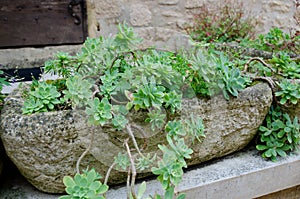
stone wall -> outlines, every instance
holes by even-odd
[[[153,45],[175,49],[186,45],[185,31],[185,27],[192,24],[193,18],[195,14],[199,13],[201,7],[205,3],[222,7],[225,0],[88,0],[89,32],[90,36],[108,35],[116,31],[116,24],[125,20],[128,24],[134,27],[137,33],[145,39],[145,45]],[[281,28],[287,32],[291,30],[300,30],[300,21],[297,22],[294,17],[297,16],[299,21],[300,6],[297,8],[296,4],[298,0],[249,0],[243,3],[246,15],[253,17],[257,22],[256,34],[268,32],[270,28],[275,27]],[[239,0],[232,0],[233,3]]]
[[[185,48],[188,44],[188,38],[185,32],[185,27],[192,24],[192,21],[195,14],[199,13],[200,9],[204,2],[213,5],[223,6],[224,0],[86,0],[87,4],[88,18],[88,32],[90,37],[96,37],[102,35],[107,36],[116,32],[116,25],[125,21],[144,39],[144,43],[142,47],[153,45],[161,48],[175,50],[179,48]],[[287,32],[292,29],[300,30],[300,6],[296,7],[297,3],[300,4],[300,0],[249,0],[244,3],[245,11],[257,21],[257,33],[266,33],[272,27],[279,27],[283,29]],[[81,46],[62,46],[39,48],[1,49],[0,50],[0,69],[7,68],[29,68],[43,65],[43,62],[51,57],[58,51],[76,52]],[[298,25],[297,23],[294,17],[298,18]],[[243,1],[241,0],[231,0],[234,1]]]

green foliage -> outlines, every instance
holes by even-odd
[[[25,109],[28,113],[55,110],[58,105],[70,108],[84,108],[89,118],[89,124],[102,126],[107,124],[111,125],[120,132],[127,132],[130,139],[130,147],[135,146],[126,153],[118,153],[114,160],[114,164],[117,170],[127,171],[133,168],[133,164],[137,170],[145,170],[150,168],[153,173],[157,175],[165,191],[164,196],[155,195],[154,198],[162,198],[169,199],[174,198],[174,187],[180,183],[183,173],[183,168],[187,167],[186,159],[191,158],[193,151],[189,146],[197,139],[200,143],[205,136],[203,121],[198,117],[192,114],[186,121],[177,115],[181,110],[182,98],[195,94],[207,97],[223,92],[226,99],[231,95],[237,97],[239,91],[245,88],[248,83],[248,79],[244,77],[234,63],[225,55],[212,50],[207,51],[202,49],[196,48],[189,52],[172,53],[174,52],[162,52],[154,49],[138,50],[137,46],[141,40],[137,38],[130,27],[124,25],[119,27],[119,32],[113,37],[88,38],[77,55],[71,56],[65,53],[59,53],[55,59],[46,63],[45,71],[61,76],[62,80],[51,82],[33,82],[32,90],[28,94],[28,98],[25,102],[29,108]],[[125,117],[130,111],[145,112],[147,116],[146,121],[150,123],[152,131],[166,132],[166,143],[158,145],[163,157],[157,157],[157,154],[145,155],[143,150],[139,149],[133,137],[136,131],[143,131],[132,125],[134,132],[129,131],[131,121]],[[68,189],[67,194],[74,194],[65,198],[76,198],[75,193],[83,198],[93,194],[88,188],[102,187],[103,191],[98,192],[94,190],[95,198],[100,198],[107,189],[98,183],[94,185],[88,185],[85,179],[90,171],[82,174],[76,174],[75,178],[66,177],[64,181]],[[138,198],[142,198],[146,185],[141,184],[138,193]],[[181,199],[186,196],[182,194],[176,198]],[[39,93],[40,101],[35,93]],[[53,104],[45,106],[45,102]],[[98,177],[93,180],[98,182]],[[42,100],[46,97],[48,101]],[[170,122],[171,118],[176,118]]]
[[[153,77],[150,82],[148,82],[144,79],[141,81],[143,81],[143,85],[138,89],[136,93],[133,93],[133,102],[135,110],[144,109],[146,109],[150,107],[160,108],[162,105],[164,101],[164,94],[165,88],[162,86],[157,85],[155,80]]]
[[[191,140],[193,143],[196,138],[200,143],[202,138],[205,138],[204,129],[204,125],[202,119],[198,116],[194,116],[192,113],[189,119],[177,121],[178,120],[169,121],[165,127],[165,129],[168,134],[168,136],[172,137],[174,140],[178,140],[181,137],[187,137],[191,138]]]
[[[108,120],[112,119],[113,116],[112,115],[111,111],[112,107],[107,98],[103,98],[100,102],[99,98],[96,98],[88,102],[88,105],[86,109],[86,113],[90,116],[88,121],[90,124],[97,125],[102,125],[102,126],[108,122]]]
[[[221,70],[223,74],[222,79],[222,80],[218,82],[218,86],[220,87],[223,92],[224,97],[228,100],[229,100],[229,94],[231,94],[233,96],[237,97],[239,91],[244,89],[246,86],[248,82],[247,81],[244,77],[242,77],[239,69],[237,68],[232,68],[230,69],[227,65],[223,64],[219,66],[221,66]]]
[[[179,162],[178,163],[173,155],[171,156],[168,154],[163,156],[163,161],[160,161],[157,168],[153,167],[151,171],[155,174],[158,175],[158,178],[157,178],[161,183],[164,189],[168,189],[171,185],[169,184],[173,184],[176,185],[181,181],[183,173],[182,166]]]
[[[259,128],[260,143],[256,146],[257,150],[262,151],[262,158],[269,158],[273,161],[277,161],[277,156],[285,157],[288,152],[295,150],[300,143],[300,126],[298,122],[298,118],[296,117],[292,120],[288,114],[282,113],[278,107],[274,108],[272,107],[269,113],[266,118],[265,123],[267,123]]]
[[[129,49],[133,48],[142,42],[142,40],[141,38],[137,38],[133,31],[132,27],[127,26],[124,22],[123,24],[119,24],[118,28],[118,32],[115,37],[115,39],[114,41],[116,46],[119,51],[126,51]]]
[[[205,3],[200,9],[200,14],[195,15],[194,20],[194,25],[188,29],[188,33],[192,36],[193,39],[197,41],[210,42],[225,42],[238,41],[242,39],[246,38],[253,35],[254,29],[254,22],[253,18],[245,16],[244,7],[243,3],[239,3],[235,1],[230,0],[226,0],[222,4],[222,6],[217,6],[214,8],[208,7]]]
[[[167,189],[164,195],[165,196],[163,196],[156,194],[152,197],[147,197],[144,199],[174,199],[175,196],[174,191],[174,187],[171,187]],[[136,194],[136,199],[142,199],[143,196],[146,190],[146,183],[147,182],[143,181],[140,186],[139,185],[137,196]],[[175,199],[185,199],[185,194],[179,194]],[[130,198],[130,199],[134,199],[134,198],[131,193]]]
[[[6,97],[6,95],[2,93],[3,86],[8,86],[11,84],[7,81],[9,80],[5,77],[0,77],[0,111],[2,110],[5,97]],[[4,73],[1,69],[0,72],[0,76],[4,76]]]
[[[62,95],[57,90],[55,86],[52,85],[45,82],[40,82],[39,84],[38,82],[38,87],[36,87],[31,91],[28,93],[28,97],[25,101],[22,110],[23,114],[31,114],[35,112],[45,112],[49,111],[54,110],[56,105],[62,104],[62,101],[58,98]]]
[[[139,187],[138,190],[136,198],[133,197],[131,193],[130,195],[130,199],[142,199],[143,196],[146,190],[146,183],[144,180]]]
[[[194,140],[197,139],[200,143],[204,137],[205,139],[204,127],[203,120],[198,116],[194,116],[192,113],[191,116],[189,120],[185,120],[183,125],[185,130],[191,139],[191,140],[194,144]]]
[[[123,154],[119,152],[117,156],[115,158],[114,156],[114,161],[116,164],[116,169],[119,170],[126,170],[129,165],[130,167],[130,161],[127,155],[125,154]]]
[[[141,170],[141,171],[146,169],[151,168],[149,167],[155,163],[157,157],[156,154],[152,157],[151,156],[149,153],[145,156],[142,156],[137,158],[137,164],[136,162],[137,169]]]
[[[47,110],[43,104],[40,100],[36,100],[32,97],[31,97],[27,99],[24,103],[22,110],[23,114],[30,114],[38,112],[46,112]]]
[[[281,73],[285,78],[296,79],[300,79],[300,66],[299,62],[297,65],[297,63],[293,61],[287,64],[282,67],[282,73]]]
[[[66,85],[67,89],[62,91],[64,95],[64,100],[71,103],[73,108],[78,107],[82,107],[87,104],[85,103],[91,98],[92,94],[92,91],[90,90],[92,86],[92,83],[87,80],[83,79],[83,77],[79,76],[72,76],[74,77],[69,77],[66,81]]]
[[[57,59],[53,60],[46,61],[44,69],[46,73],[50,73],[64,77],[64,78],[69,76],[73,73],[74,69],[75,68],[69,66],[73,63],[73,57],[71,56],[67,53],[63,52],[60,52],[56,54]]]
[[[209,97],[222,92],[227,101],[232,96],[237,97],[239,92],[249,84],[250,80],[242,74],[236,62],[232,61],[233,58],[212,49],[206,50],[196,47],[188,52],[175,53],[166,51],[162,52],[154,49],[138,50],[141,39],[136,36],[131,28],[123,24],[118,27],[119,31],[115,36],[110,37],[88,38],[83,45],[81,52],[73,56],[66,53],[58,53],[56,59],[45,63],[45,71],[58,75],[63,79],[59,81],[41,82],[34,81],[31,89],[28,93],[22,110],[24,114],[56,110],[59,106],[85,109],[89,119],[89,124],[102,126],[108,124],[112,125],[115,129],[121,132],[127,132],[130,139],[130,148],[133,144],[135,149],[128,149],[127,153],[119,153],[114,159],[114,164],[117,170],[128,171],[134,167],[139,170],[151,169],[161,183],[165,192],[163,196],[155,195],[154,198],[174,199],[174,187],[180,183],[183,173],[183,168],[187,167],[186,159],[191,158],[193,151],[189,146],[197,139],[200,143],[204,137],[204,125],[202,119],[191,114],[187,120],[179,119],[176,114],[181,110],[182,98],[194,94],[200,96]],[[274,160],[278,155],[285,156],[288,151],[294,150],[299,142],[299,126],[297,118],[292,119],[286,114],[273,110],[267,117],[265,126],[260,126],[260,142],[256,147],[263,152],[262,156]],[[203,21],[199,22],[199,29],[194,30],[195,39],[210,42],[234,41],[242,38],[246,38],[251,25],[250,21],[243,21],[242,10],[235,10],[226,3],[224,8],[220,8],[220,14],[211,13],[201,16]],[[126,118],[129,111],[145,112],[147,116],[146,121],[150,123],[152,131],[166,132],[166,143],[159,145],[162,157],[157,154],[145,155],[143,150],[139,150],[134,135],[135,131],[143,130],[136,126],[133,133],[129,130],[131,121]],[[67,195],[60,198],[102,198],[108,187],[99,181],[100,177],[93,169],[80,174],[76,174],[74,179],[68,176],[64,178]],[[276,72],[276,77],[295,79],[299,78],[299,65],[285,53],[279,53],[279,56],[274,56],[269,62],[274,68],[259,66],[259,73],[271,76]],[[295,38],[289,37],[277,30],[272,30],[269,35],[263,36],[252,45],[264,49],[275,51],[284,47],[284,42],[291,41],[296,42]],[[296,104],[300,96],[299,85],[284,80],[279,84],[280,90],[276,92],[276,96],[281,98],[281,104],[289,103]],[[146,188],[146,184],[142,183],[138,191],[137,198],[142,198]],[[268,49],[262,42],[272,43],[272,48]],[[180,194],[177,199],[185,199],[185,194]],[[169,121],[172,117],[177,119]]]
[[[153,81],[150,79],[155,79],[156,83],[163,86],[169,90],[173,90],[178,91],[179,87],[181,86],[183,81],[183,77],[179,73],[173,69],[172,65],[175,64],[175,61],[172,54],[168,52],[161,52],[154,50],[150,50],[146,51],[137,52],[136,55],[140,58],[135,62],[138,67],[134,67],[130,70],[126,71],[125,76],[126,80],[129,81],[130,85],[134,88],[139,86],[140,84],[144,84],[145,81],[149,82]]]
[[[63,182],[66,187],[66,193],[69,195],[62,196],[58,198],[61,199],[104,199],[103,194],[108,190],[108,186],[101,183],[99,180],[102,177],[93,169],[92,169],[88,171],[84,171],[82,175],[77,173],[73,178],[69,176],[65,176],[63,180]]]
[[[2,91],[4,85],[8,86],[9,85],[10,85],[7,78],[3,77],[0,77],[0,91]],[[1,69],[0,71],[0,75],[4,75],[4,73]]]
[[[285,103],[297,104],[300,98],[300,86],[299,82],[295,82],[290,80],[285,79],[278,85],[279,87],[281,89],[274,94],[278,97],[280,97],[280,104],[287,104]]]
[[[179,194],[176,198],[174,192],[174,187],[169,187],[166,191],[164,195],[165,196],[162,196],[157,194],[152,198],[155,199],[175,199],[173,198],[178,199],[185,199],[186,195],[183,193]],[[149,199],[151,198],[146,198]]]
[[[148,118],[146,118],[145,122],[149,122],[151,125],[152,132],[153,131],[158,130],[163,128],[165,124],[166,116],[166,114],[163,114],[161,110],[162,109],[153,109],[155,110],[151,110],[148,114]]]
[[[120,115],[115,115],[113,119],[112,118],[112,123],[115,128],[119,130],[120,130],[124,129],[126,125],[128,122],[128,121],[124,115],[118,114]]]
[[[200,95],[205,97],[207,96],[211,96],[219,92],[219,89],[217,85],[217,82],[220,78],[217,66],[217,58],[213,53],[198,49],[195,53],[191,55],[190,67],[191,68],[187,70],[189,75],[185,78],[192,83],[191,84],[191,85],[196,95]]]
[[[274,52],[281,52],[279,51],[292,52],[298,55],[300,52],[300,46],[299,48],[300,40],[300,36],[292,36],[283,32],[282,30],[276,27],[272,29],[266,34],[263,34],[259,35],[258,39],[254,40],[253,42],[249,43],[252,47],[262,50]]]
[[[229,101],[229,95],[237,97],[239,91],[244,89],[250,82],[248,78],[243,76],[240,71],[235,65],[225,54],[214,50],[208,51],[197,49],[195,53],[191,54],[190,65],[187,67],[183,66],[182,68],[177,67],[176,69],[181,73],[185,72],[185,76],[186,82],[190,82],[189,83],[196,95],[207,97],[217,94],[222,91],[225,98]]]
[[[181,110],[181,104],[182,98],[182,94],[179,94],[174,91],[170,91],[172,92],[165,93],[164,98],[164,107],[166,108],[170,108],[171,113],[174,114],[176,111]]]
[[[273,67],[277,72],[277,73],[285,78],[294,79],[300,79],[300,66],[298,62],[298,64],[294,61],[292,61],[290,57],[287,53],[283,52],[279,52],[278,55],[274,55],[272,59],[269,61],[272,65],[273,63]]]
[[[178,140],[181,136],[185,136],[186,134],[186,133],[183,129],[182,123],[181,121],[173,120],[174,121],[169,121],[165,127],[165,129],[169,136],[174,138],[174,140]]]
[[[193,150],[188,147],[185,143],[185,139],[187,134],[185,131],[184,124],[194,124],[193,127],[195,127],[194,131],[203,133],[203,129],[204,129],[203,125],[200,125],[200,122],[197,117],[194,121],[188,121],[186,120],[183,124],[183,121],[176,121],[176,120],[168,122],[165,128],[168,134],[166,136],[168,145],[158,145],[159,149],[163,152],[163,157],[158,163],[158,167],[152,167],[151,171],[159,177],[157,179],[161,182],[163,189],[165,189],[167,194],[170,189],[171,189],[178,185],[182,178],[183,172],[183,168],[187,166],[185,159],[190,159],[193,152]],[[197,133],[189,133],[189,137],[193,140],[200,135]]]
[[[117,70],[115,70],[111,72],[110,71],[106,71],[105,74],[100,77],[101,83],[103,83],[99,86],[100,90],[100,93],[102,96],[109,97],[112,95],[118,94],[116,92],[119,76],[120,75]]]

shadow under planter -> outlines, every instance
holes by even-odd
[[[67,110],[55,112],[39,113],[31,115],[23,115],[21,109],[24,102],[19,91],[15,89],[7,98],[1,116],[1,137],[8,156],[17,167],[22,175],[33,185],[40,190],[49,193],[64,193],[64,187],[62,180],[65,175],[74,175],[76,162],[80,156],[90,143],[90,136],[91,128],[86,124],[87,119],[83,110]],[[224,99],[222,95],[215,96],[210,99],[202,99],[198,98],[184,99],[182,103],[182,110],[179,117],[186,118],[192,115],[201,117],[204,123],[206,137],[201,144],[195,141],[191,147],[194,151],[192,158],[188,161],[188,165],[195,165],[208,160],[226,155],[244,148],[254,137],[268,112],[272,102],[272,91],[266,83],[259,83],[240,92],[238,98],[233,98],[228,101]],[[90,151],[81,162],[81,169],[90,168],[95,168],[103,177],[114,160],[114,157],[120,152],[125,150],[123,143],[126,134],[106,126],[96,129],[94,142]],[[164,134],[150,132],[149,124],[143,122],[139,115],[131,114],[129,120],[144,129],[147,135],[140,136],[134,132],[140,145],[147,139],[147,146],[143,152],[147,153],[154,153],[159,151],[157,145],[167,142]],[[116,170],[112,170],[109,183],[121,183],[126,181],[127,172]],[[149,170],[143,173],[138,172],[138,177],[149,175]]]

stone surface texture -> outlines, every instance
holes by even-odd
[[[117,29],[117,24],[126,21],[145,40],[141,48],[152,46],[169,50],[176,50],[188,47],[188,38],[185,30],[187,26],[192,25],[193,18],[195,14],[199,13],[201,6],[206,3],[223,7],[224,1],[218,0],[211,0],[207,1],[201,0],[148,0],[144,1],[138,0],[86,0],[88,16],[88,33],[89,37],[107,36],[116,33]],[[250,0],[246,2],[240,0],[231,0],[234,2],[242,1],[244,3],[245,13],[257,20],[257,26],[256,30],[257,34],[268,32],[270,28],[275,27],[281,28],[286,32],[300,30],[300,5],[299,0],[260,0]],[[38,67],[44,64],[42,63],[51,57],[54,51],[72,51],[72,47],[68,46],[55,46],[57,47],[34,48],[4,49],[0,49],[0,68],[23,68]]]
[[[90,143],[90,137],[92,129],[86,125],[86,118],[83,111],[78,110],[76,111],[68,110],[57,112],[40,113],[31,115],[22,115],[21,108],[23,101],[19,93],[14,90],[7,99],[1,117],[1,126],[2,128],[1,137],[8,156],[17,167],[23,176],[33,185],[41,191],[52,193],[60,193],[64,191],[64,186],[62,182],[63,175],[75,175],[75,165],[78,158]],[[190,146],[194,151],[192,159],[187,164],[194,165],[215,158],[223,156],[243,148],[253,139],[256,134],[258,128],[262,123],[269,109],[272,102],[272,95],[271,90],[266,83],[259,83],[240,92],[239,97],[226,101],[222,95],[218,95],[209,100],[196,98],[183,100],[183,110],[179,117],[186,118],[197,115],[204,119],[206,137],[202,143],[196,142]],[[95,138],[90,151],[83,160],[81,165],[81,169],[90,168],[96,168],[104,177],[107,170],[112,163],[119,151],[124,151],[123,141],[128,137],[127,134],[113,129],[108,126],[95,129]],[[165,143],[165,135],[161,133],[154,133],[149,131],[149,126],[143,122],[144,120],[142,113],[134,113],[128,119],[133,121],[147,132],[146,136],[142,136],[134,129],[134,133],[140,146],[147,140],[147,148],[144,149],[143,153],[152,153],[158,151],[157,144],[161,144]],[[110,183],[119,183],[126,180],[127,172],[113,170],[110,176]],[[149,173],[140,173],[139,176],[149,175]],[[133,143],[129,143],[132,148]]]

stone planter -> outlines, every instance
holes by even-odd
[[[69,110],[54,112],[41,113],[30,115],[22,115],[21,108],[23,101],[18,91],[14,91],[7,99],[1,117],[1,124],[2,128],[1,137],[8,156],[14,163],[26,179],[37,188],[42,191],[52,193],[60,193],[64,192],[64,186],[62,181],[64,175],[75,175],[75,167],[76,161],[89,144],[89,141],[91,128],[87,126],[84,112],[80,110]],[[258,128],[262,123],[272,103],[272,95],[271,90],[266,83],[259,83],[254,86],[247,88],[239,94],[239,98],[233,98],[227,102],[220,94],[210,99],[185,99],[183,102],[183,109],[180,117],[189,117],[191,114],[200,116],[204,121],[206,137],[202,143],[196,142],[191,146],[194,151],[192,159],[187,164],[194,165],[215,158],[223,156],[241,149],[247,145],[253,138],[256,134]],[[107,170],[112,163],[119,151],[124,151],[123,141],[127,135],[121,132],[106,126],[105,127],[96,129],[94,141],[91,149],[87,156],[82,161],[81,169],[90,168],[95,168],[104,177]],[[148,127],[143,121],[144,119],[138,115],[132,114],[136,116],[128,118],[147,132],[147,147],[144,152],[149,153],[158,151],[157,144],[166,142],[164,133],[152,133],[148,131]],[[113,170],[110,176],[110,183],[117,183],[124,182],[127,176],[127,172]],[[146,140],[138,137],[137,141],[141,144]],[[140,174],[139,177],[149,175],[149,173]],[[136,137],[140,136],[135,131]]]

